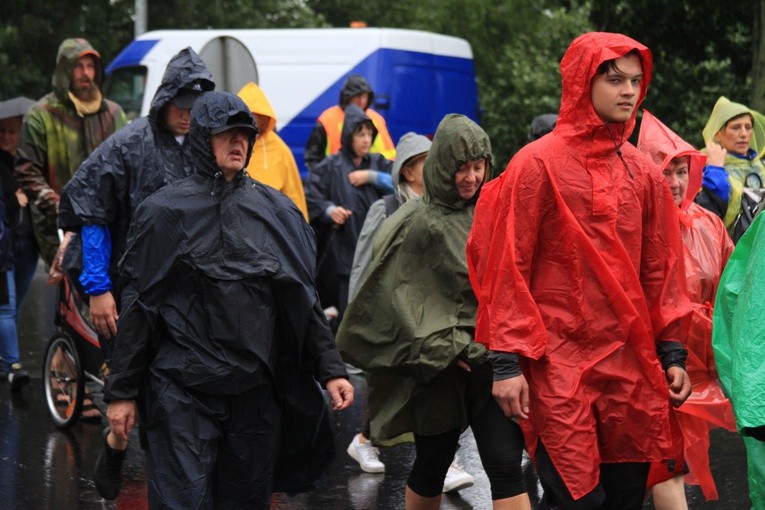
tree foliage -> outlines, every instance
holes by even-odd
[[[348,26],[351,21],[364,20],[369,26],[413,28],[467,38],[473,49],[483,113],[482,122],[491,138],[500,167],[525,141],[530,121],[535,115],[557,110],[560,93],[559,61],[572,38],[591,29],[625,33],[651,47],[655,62],[653,81],[645,106],[694,145],[701,145],[700,132],[718,96],[765,109],[765,61],[765,40],[762,36],[765,0],[747,0],[721,5],[718,0],[628,0],[423,0],[413,3],[390,0],[363,2],[356,0],[217,0],[148,0],[148,29],[177,28],[262,28]],[[0,76],[0,99],[22,94],[37,99],[49,90],[57,46],[65,37],[86,36],[108,63],[133,37],[134,0],[30,0],[0,2],[0,64],[4,72]]]
[[[32,0],[28,1],[0,1],[0,64],[4,72],[0,74],[0,99],[21,95],[37,99],[49,91],[57,49],[62,40],[69,37],[85,37],[101,54],[106,64],[134,37],[134,0]],[[275,0],[252,2],[225,0],[214,2],[207,0],[170,0],[156,1],[148,0],[148,30],[182,28],[276,28],[328,26],[322,17],[313,12],[302,0]]]
[[[749,104],[751,99],[751,78],[753,31],[755,16],[755,1],[747,0],[722,5],[716,0],[675,0],[668,2],[653,0],[643,2],[603,0],[592,0],[591,20],[598,30],[626,33],[651,48],[654,58],[653,80],[644,107],[650,110],[686,140],[698,147],[703,146],[701,132],[718,97],[723,94],[733,101]]]

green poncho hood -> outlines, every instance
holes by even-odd
[[[62,101],[68,101],[68,94],[70,86],[72,72],[78,59],[86,55],[94,56],[96,72],[94,81],[100,91],[102,84],[104,72],[102,60],[100,55],[85,38],[70,38],[63,41],[59,47],[57,55],[55,70],[52,79],[52,85],[55,95]]]
[[[454,182],[455,174],[462,162],[483,158],[491,162],[491,150],[488,137],[482,129],[465,116],[448,114],[440,123],[424,167],[424,178],[427,191],[424,200],[409,200],[382,225],[376,242],[367,278],[346,311],[337,336],[337,344],[345,361],[371,372],[370,385],[370,408],[377,417],[373,418],[372,432],[375,439],[388,439],[409,431],[432,433],[465,426],[473,412],[473,404],[482,406],[489,394],[490,376],[486,387],[458,385],[457,377],[437,377],[453,367],[458,355],[467,360],[478,370],[487,366],[484,348],[473,342],[477,302],[468,278],[465,249],[476,197],[468,201],[459,199]],[[433,407],[439,407],[439,416],[450,416],[437,423],[422,417],[434,412]],[[381,391],[396,398],[377,397]]]
[[[756,111],[751,109],[744,105],[739,103],[733,102],[724,96],[721,96],[715,104],[712,112],[702,132],[703,138],[706,143],[714,139],[715,134],[720,131],[730,119],[743,114],[748,114],[752,116],[753,124],[753,131],[750,143],[750,147],[757,152],[757,159],[762,157],[763,149],[765,149],[765,116]]]

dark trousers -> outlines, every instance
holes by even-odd
[[[147,452],[149,503],[150,509],[240,509],[267,510],[270,505],[274,469],[280,441],[281,415],[270,385],[264,384],[234,396],[203,395],[190,393],[174,384],[171,380],[151,377],[148,400],[147,434],[149,445]]]
[[[593,491],[578,500],[573,500],[565,484],[552,463],[544,445],[540,442],[535,456],[537,473],[545,493],[540,509],[546,510],[637,510],[642,509],[650,463],[605,463],[600,465],[600,482]]]

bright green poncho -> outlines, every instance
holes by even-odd
[[[717,294],[713,319],[713,346],[716,364],[722,386],[733,404],[737,427],[743,436],[747,451],[750,497],[754,509],[765,509],[765,443],[746,435],[746,428],[765,425],[765,308],[761,299],[765,292],[765,220],[761,214],[739,241],[723,273]]]

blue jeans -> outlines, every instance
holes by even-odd
[[[23,236],[14,239],[14,257],[15,255],[14,269],[16,293],[16,302],[17,312],[21,307],[31,285],[38,265],[38,250],[36,242],[33,236]]]
[[[3,361],[3,368],[7,371],[12,363],[16,363],[20,362],[16,321],[17,317],[14,271],[11,270],[4,273],[0,273],[1,277],[7,279],[9,300],[7,304],[0,305],[0,357]]]

